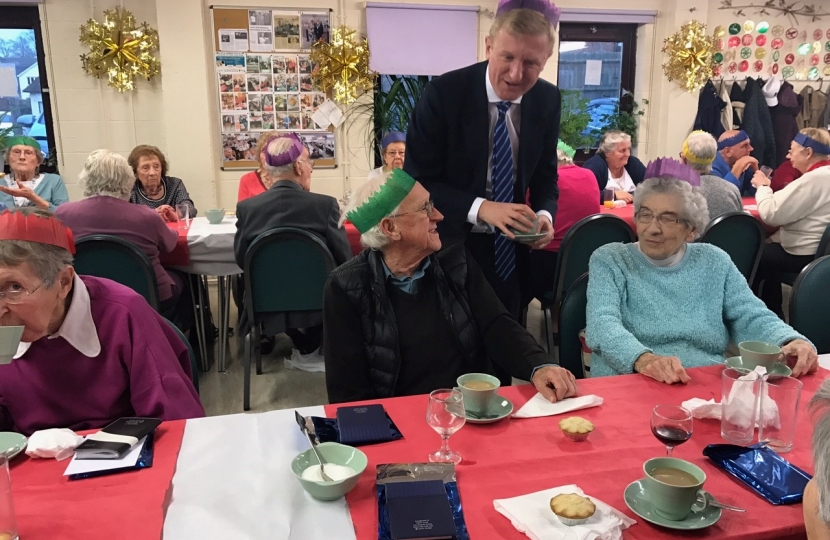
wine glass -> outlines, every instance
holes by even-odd
[[[466,423],[466,417],[463,396],[460,391],[453,389],[439,389],[430,393],[426,418],[427,422],[442,438],[441,448],[429,455],[429,462],[436,462],[459,464],[463,457],[458,453],[451,450],[448,443],[449,437]]]
[[[685,442],[691,437],[693,430],[693,418],[691,412],[681,406],[671,405],[657,405],[653,410],[651,421],[651,430],[655,437],[666,446],[667,452],[667,456],[671,457],[673,448],[676,446]]]

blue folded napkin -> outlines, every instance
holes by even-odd
[[[380,404],[374,404],[355,407],[341,407],[337,409],[337,419],[311,417],[315,434],[319,442],[334,442],[354,446],[378,443],[401,439],[403,435]]]

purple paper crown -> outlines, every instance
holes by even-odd
[[[644,178],[650,178],[669,177],[684,181],[695,187],[700,187],[700,173],[697,171],[675,159],[667,157],[665,158],[658,158],[648,163]]]
[[[271,167],[275,167],[287,165],[295,161],[302,154],[304,147],[302,141],[296,133],[288,133],[290,134],[280,135],[269,140],[264,149],[266,163]],[[293,139],[293,144],[285,151],[279,154],[273,154],[269,152],[270,145],[273,141],[280,138],[286,138]]]
[[[551,24],[555,28],[559,21],[561,13],[561,9],[552,2],[545,0],[500,0],[496,12],[497,16],[509,11],[520,8],[533,10],[542,14]]]

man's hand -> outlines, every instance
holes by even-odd
[[[818,357],[816,351],[810,343],[800,339],[796,339],[788,343],[781,348],[784,358],[792,368],[793,376],[799,377],[805,374],[815,372],[818,367]]]
[[[615,191],[615,196],[616,200],[620,200],[624,201],[629,204],[633,203],[633,194],[626,191],[620,190]]]
[[[554,234],[554,229],[546,215],[539,216],[537,233],[545,233],[545,237],[528,244],[533,249],[541,249],[547,246],[553,238]]]
[[[514,240],[515,236],[508,228],[512,227],[518,230],[528,231],[533,229],[533,221],[536,220],[536,214],[527,205],[512,203],[504,203],[489,201],[483,201],[479,209],[477,218],[499,229],[510,238]]]
[[[537,370],[534,374],[531,382],[542,396],[549,401],[554,403],[568,397],[572,397],[577,395],[577,384],[575,378],[571,372],[558,366],[546,366]]]
[[[758,160],[750,156],[744,156],[736,161],[732,168],[732,172],[735,177],[738,178],[750,167],[756,170],[759,168]]]
[[[634,365],[635,371],[661,382],[669,384],[682,383],[687,383],[691,379],[683,367],[679,358],[671,356],[660,356],[649,353],[645,353],[637,359]]]
[[[32,202],[35,206],[46,209],[49,209],[49,203],[44,199],[39,196],[30,188],[22,186],[15,188],[4,186],[0,186],[0,191],[14,197],[22,197],[27,199]]]
[[[178,216],[175,210],[171,206],[167,205],[163,205],[155,209],[156,211],[162,219],[166,222],[174,222],[178,221]]]
[[[763,186],[769,186],[771,183],[770,179],[759,170],[757,170],[753,176],[751,183],[753,187],[757,188]]]

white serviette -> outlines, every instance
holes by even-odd
[[[764,384],[762,388],[762,399],[759,400],[752,390],[743,386],[733,385],[728,396],[728,402],[732,404],[727,421],[747,429],[750,423],[750,418],[755,407],[755,424],[759,426],[762,412],[767,421],[767,426],[771,426],[776,429],[780,428],[780,421],[777,404],[769,398],[768,390]],[[721,420],[723,414],[722,403],[717,403],[714,399],[706,400],[699,398],[693,398],[681,403],[681,406],[691,412],[693,417],[699,419],[710,419]],[[754,371],[757,377],[763,377],[766,373],[766,369],[762,366],[757,366]],[[750,378],[749,373],[738,378],[742,381]]]
[[[577,485],[572,484],[508,499],[494,500],[494,506],[497,511],[509,519],[515,528],[533,540],[617,540],[622,538],[622,531],[637,522],[607,504],[593,497],[587,495],[596,506],[596,513],[583,524],[571,526],[564,525],[550,509],[550,499],[558,494],[569,493],[587,496]]]
[[[46,458],[54,458],[59,461],[61,461],[73,456],[75,448],[84,441],[84,437],[77,435],[74,431],[64,428],[53,428],[34,432],[28,439],[27,447],[25,452],[29,457]]]
[[[602,405],[604,399],[595,395],[589,395],[563,399],[555,403],[551,403],[538,392],[514,414],[514,418],[529,418],[556,415],[568,412]]]
[[[682,402],[681,406],[691,412],[693,417],[699,419],[712,419],[721,420],[721,404],[713,399],[707,400],[709,401],[699,398],[692,398],[692,399]]]

